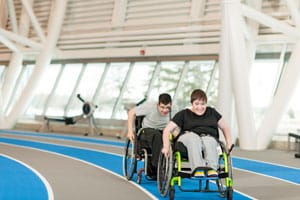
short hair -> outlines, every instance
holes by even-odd
[[[195,89],[191,94],[191,98],[190,100],[192,104],[195,100],[202,100],[206,102],[207,102],[207,96],[205,92],[203,90],[199,89]]]
[[[160,104],[161,103],[165,105],[170,104],[168,103],[172,103],[172,99],[170,95],[167,93],[163,93],[159,95],[158,103]]]

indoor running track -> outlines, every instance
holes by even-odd
[[[43,134],[27,132],[9,131],[0,131],[0,142],[2,143],[45,151],[54,153],[74,158],[108,170],[118,176],[122,176],[122,156],[117,154],[90,149],[54,144],[23,139],[5,137],[6,134],[17,136],[29,136],[35,138],[50,138],[58,140],[67,140],[85,143],[93,143],[99,145],[115,146],[118,147],[123,148],[125,142],[114,141],[95,138],[62,135],[60,134]],[[11,158],[5,156],[1,156],[0,159],[1,166],[0,175],[2,177],[0,180],[0,197],[5,197],[0,199],[11,200],[15,200],[38,199],[36,200],[50,199],[54,198],[51,189],[46,180],[36,171],[25,164]],[[267,176],[270,176],[290,182],[294,182],[296,184],[300,184],[298,178],[300,173],[300,169],[289,168],[281,166],[238,158],[233,158],[233,167],[248,171],[254,171],[258,173],[268,172]],[[182,192],[177,189],[176,192],[176,198],[181,199],[185,198],[190,199],[223,199],[216,193],[194,193]],[[156,182],[143,179],[141,186],[153,195],[155,199],[167,199],[161,197],[157,191]],[[253,199],[253,198],[235,191],[234,195],[234,199]],[[189,188],[192,181],[188,181],[183,185]],[[286,170],[287,173],[275,173],[277,172]]]

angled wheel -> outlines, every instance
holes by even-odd
[[[227,192],[226,196],[227,200],[232,200],[233,198],[233,191],[232,187],[228,187],[230,188],[227,188]]]
[[[233,198],[233,184],[232,167],[232,161],[230,156],[229,155],[225,156],[227,157],[227,168],[228,176],[229,177],[225,178],[226,184],[225,183],[226,187],[226,196],[227,200],[232,200]]]
[[[134,139],[134,141],[127,139],[125,145],[123,161],[123,173],[125,177],[129,180],[131,180],[133,176],[136,171],[137,160],[136,159],[136,151],[137,153],[136,146],[136,139]]]
[[[158,165],[158,169],[157,180],[158,190],[163,197],[167,195],[169,191],[171,178],[172,178],[173,168],[173,153],[172,148],[170,145],[169,157],[167,157],[163,154],[161,153],[159,157]]]
[[[175,196],[175,191],[174,186],[171,186],[169,192],[169,200],[174,200]]]
[[[233,196],[233,185],[232,170],[231,157],[224,152],[223,153],[220,157],[219,163],[220,165],[219,174],[219,178],[217,182],[218,189],[220,193],[221,197],[225,197],[229,200],[232,200]]]

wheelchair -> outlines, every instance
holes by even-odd
[[[174,142],[171,138],[171,143],[169,151],[169,155],[167,158],[162,152],[159,157],[158,168],[157,186],[159,193],[164,197],[168,195],[170,200],[173,200],[175,196],[175,185],[183,192],[218,192],[221,197],[228,200],[232,200],[233,196],[233,188],[232,167],[232,163],[230,153],[234,146],[233,144],[227,153],[224,142],[218,141],[218,142],[222,151],[220,151],[219,156],[219,166],[217,170],[219,176],[211,177],[205,176],[201,177],[197,177],[192,173],[189,167],[184,167],[183,165],[188,162],[187,149],[182,143],[178,142]],[[183,179],[187,178],[193,181],[198,181],[198,187],[193,188],[183,187]],[[212,168],[209,167],[200,167],[200,169],[206,172]]]
[[[148,164],[151,160],[152,152],[151,153],[151,148],[144,145],[143,146],[143,141],[140,140],[140,135],[143,134],[142,121],[144,117],[145,116],[137,116],[135,122],[135,133],[134,141],[132,141],[128,139],[126,139],[123,159],[123,174],[126,178],[128,180],[132,180],[135,174],[137,173],[137,183],[141,183],[143,171],[145,175],[145,176],[147,180],[153,180],[153,178],[148,170]]]

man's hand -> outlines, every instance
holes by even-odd
[[[128,139],[132,141],[133,141],[135,136],[134,135],[133,131],[128,131],[127,136]]]
[[[167,157],[169,157],[169,152],[170,154],[169,149],[171,148],[167,147],[163,147],[162,149],[162,153]]]

